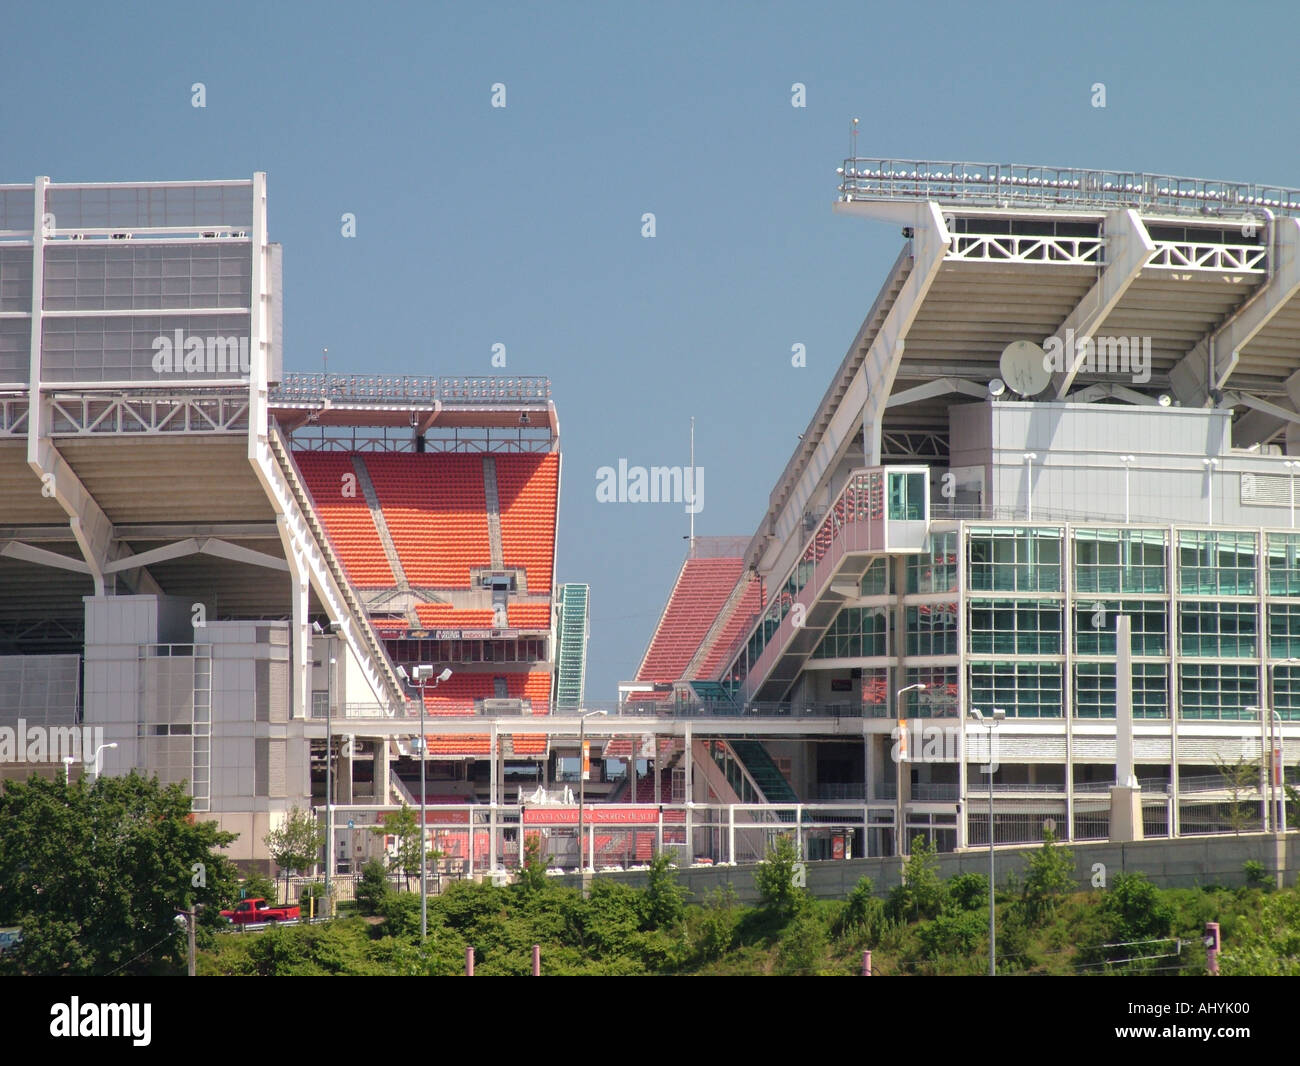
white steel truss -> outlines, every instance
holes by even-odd
[[[1155,240],[1155,254],[1147,264],[1147,268],[1164,268],[1200,271],[1263,274],[1267,268],[1267,248],[1259,245],[1234,245]]]
[[[951,248],[945,256],[945,260],[989,262],[1050,263],[1065,265],[1097,267],[1102,264],[1105,246],[1104,237],[1073,237],[1042,235],[1022,235],[953,233]]]
[[[194,393],[187,395],[135,395],[57,394],[51,397],[51,436],[77,436],[115,434],[145,435],[187,433],[247,434],[249,423],[249,402],[247,392],[210,394]]]

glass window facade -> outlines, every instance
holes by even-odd
[[[906,566],[907,593],[933,593],[956,592],[958,585],[958,532],[951,532],[931,534],[927,548],[920,554],[908,556]]]
[[[1059,601],[989,600],[972,600],[969,605],[968,650],[974,654],[1060,654],[1062,650],[1062,605]]]
[[[904,687],[919,683],[925,684],[927,689],[908,692],[903,698],[909,717],[959,717],[961,712],[958,700],[958,668],[953,665],[932,667],[908,668],[905,672]]]
[[[1258,711],[1246,711],[1248,707],[1258,706],[1259,701],[1257,668],[1253,665],[1184,663],[1179,666],[1179,693],[1182,718],[1197,720],[1249,720],[1257,717]]]
[[[1124,593],[1156,593],[1166,591],[1166,531],[1159,530],[1080,529],[1074,531],[1075,590],[1079,592]]]
[[[1179,588],[1182,593],[1196,595],[1254,595],[1256,591],[1256,535],[1252,533],[1223,531],[1183,530],[1178,533],[1179,557]]]
[[[1226,658],[1255,657],[1258,653],[1258,639],[1257,604],[1251,603],[1208,601],[1195,601],[1179,604],[1179,648],[1182,655]]]
[[[886,595],[892,593],[891,567],[889,558],[882,557],[873,560],[861,579],[860,586],[861,595],[865,596]]]
[[[1077,663],[1075,667],[1073,711],[1075,717],[1085,719],[1113,719],[1116,715],[1116,667],[1114,663]],[[1134,663],[1133,668],[1133,714],[1135,719],[1160,719],[1169,717],[1168,667],[1161,663]]]
[[[1131,650],[1135,656],[1164,656],[1168,654],[1168,609],[1166,603],[1159,601],[1138,600],[1134,601],[1078,601],[1075,606],[1074,627],[1075,653],[1083,655],[1115,655],[1117,650],[1115,625],[1116,615],[1122,613],[1131,617]]]
[[[1062,665],[1057,663],[1013,662],[979,662],[969,664],[969,706],[978,708],[987,714],[995,708],[1005,709],[1008,717],[1027,718],[1058,718],[1062,716]]]
[[[1061,530],[1053,528],[971,529],[969,544],[968,577],[969,589],[976,591],[1037,592],[1061,590]]]
[[[1300,657],[1300,604],[1269,604],[1268,609],[1268,655],[1272,658],[1293,658]]]
[[[927,502],[925,496],[926,477],[923,472],[891,472],[887,475],[888,509],[887,517],[891,520],[924,520],[927,516]]]
[[[906,640],[906,655],[911,656],[927,656],[956,655],[958,650],[958,605],[954,602],[911,606],[905,608]]]
[[[1277,596],[1300,596],[1300,534],[1279,534],[1269,533],[1267,537],[1267,573],[1269,594]]]
[[[878,657],[888,655],[888,611],[882,607],[849,607],[841,610],[830,626],[813,654],[813,658],[849,658]]]
[[[1273,704],[1280,718],[1285,721],[1300,721],[1300,666],[1278,665],[1273,672]]]

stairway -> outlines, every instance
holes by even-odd
[[[363,457],[359,453],[352,456],[353,465],[389,564],[397,583],[397,588],[402,591],[409,591],[410,586],[406,576],[396,547],[385,519],[379,499]]]
[[[737,740],[730,741],[730,746],[762,791],[766,800],[771,803],[796,803],[800,802],[794,790],[775,764],[760,741]]]
[[[387,694],[391,709],[401,707],[404,702],[404,692],[385,650],[331,542],[314,509],[310,495],[303,484],[291,454],[277,427],[272,426],[267,435],[268,448],[288,493],[285,503],[286,509],[291,505],[299,511],[331,580],[353,622],[352,626],[361,647],[371,660],[370,664],[361,663],[376,693],[382,690]]]
[[[484,456],[483,463],[484,484],[488,526],[490,538],[491,564],[494,570],[504,570],[504,560],[500,516],[500,507],[495,458]]]

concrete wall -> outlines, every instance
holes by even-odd
[[[1150,406],[989,402],[954,405],[950,410],[952,468],[982,468],[986,474],[986,503],[1013,513],[1024,513],[1030,487],[1035,514],[1045,516],[1050,512],[1078,512],[1085,500],[1089,519],[1123,520],[1125,476],[1119,455],[1134,454],[1129,484],[1131,520],[1204,524],[1211,515],[1207,495],[1212,495],[1214,525],[1287,528],[1290,524],[1290,479],[1282,457],[1232,450],[1229,411]],[[1210,474],[1201,460],[1212,457],[1220,461]],[[1025,452],[1038,455],[1026,468]]]
[[[1143,873],[1156,885],[1166,888],[1190,888],[1216,885],[1234,887],[1245,883],[1244,863],[1253,859],[1272,871],[1281,856],[1285,885],[1295,885],[1300,871],[1300,833],[1290,833],[1283,844],[1271,835],[1255,833],[1235,837],[1191,838],[1145,841],[1125,844],[1093,843],[1068,845],[1075,859],[1076,884],[1081,891],[1092,887],[1094,863],[1104,864],[1107,883],[1118,873]],[[861,877],[871,877],[878,895],[883,895],[900,883],[901,862],[894,858],[812,862],[807,863],[807,888],[817,899],[844,899]],[[700,903],[715,889],[731,882],[741,903],[757,903],[753,865],[746,866],[678,869],[678,881],[692,894],[688,901]],[[988,851],[975,849],[937,855],[939,875],[945,879],[960,873],[988,874]],[[1038,847],[999,847],[996,852],[997,884],[1003,885],[1009,871],[1023,872],[1026,860]],[[645,871],[599,874],[642,888],[647,882]],[[577,875],[566,875],[559,880],[574,887],[579,883]]]

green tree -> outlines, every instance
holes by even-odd
[[[1227,805],[1226,816],[1232,830],[1237,835],[1254,824],[1259,814],[1254,804],[1242,800],[1243,795],[1258,787],[1260,779],[1260,765],[1258,761],[1250,761],[1241,756],[1231,762],[1216,753],[1215,758],[1216,767],[1231,797],[1231,802]]]
[[[1028,925],[1032,927],[1055,915],[1058,898],[1074,890],[1074,858],[1071,850],[1057,846],[1055,837],[1051,830],[1044,830],[1044,842],[1041,848],[1028,856],[1019,904]]]
[[[987,908],[988,898],[988,879],[984,874],[962,873],[948,879],[946,886],[948,908],[956,913]]]
[[[173,972],[184,964],[186,941],[183,928],[176,920],[177,910],[199,905],[200,941],[209,941],[211,930],[224,923],[218,911],[237,897],[235,867],[219,851],[237,838],[192,816],[190,798],[179,784],[165,786],[134,773],[123,777],[103,776],[88,784],[84,777],[70,784],[61,776],[52,782],[34,776],[26,782],[8,781],[0,798],[0,925],[22,926],[23,938],[17,948],[0,955],[0,972],[60,975]]]
[[[382,905],[391,892],[384,864],[378,859],[371,859],[362,866],[360,882],[356,886],[355,896],[359,913],[367,916],[379,913]]]
[[[908,858],[903,874],[903,883],[891,891],[887,906],[888,914],[896,920],[913,921],[936,916],[942,908],[945,897],[944,885],[938,874],[938,862],[935,846],[925,837],[918,834],[913,840],[911,854]]]
[[[1080,961],[1119,964],[1167,953],[1170,947],[1163,942],[1170,934],[1175,916],[1174,908],[1164,899],[1160,890],[1141,873],[1123,873],[1116,876],[1102,896],[1099,906],[1098,940],[1080,952]]]
[[[524,893],[532,893],[546,890],[549,886],[549,880],[546,872],[550,864],[550,856],[542,856],[540,834],[526,834],[524,846],[524,868],[520,871],[518,883]]]
[[[416,812],[404,801],[400,811],[384,813],[381,825],[371,827],[371,832],[381,836],[396,836],[395,855],[390,864],[390,868],[401,872],[406,879],[408,891],[412,878],[418,878],[420,871],[420,854],[421,836]],[[431,852],[427,855],[431,862],[441,857],[440,853]]]
[[[884,901],[875,895],[873,881],[868,877],[862,877],[848,895],[845,906],[837,918],[834,932],[839,937],[863,937],[868,946],[874,946],[883,932],[887,924]]]
[[[288,898],[288,878],[291,873],[302,873],[319,861],[320,853],[325,841],[325,830],[315,816],[294,806],[277,828],[268,833],[264,840],[272,859],[285,875],[285,898]]]
[[[787,836],[780,836],[769,850],[764,861],[758,865],[754,874],[756,886],[764,909],[782,918],[788,918],[794,915],[808,899],[804,884],[805,868],[792,840]]]
[[[677,880],[677,876],[668,855],[660,854],[653,859],[650,865],[647,886],[644,895],[642,928],[655,929],[674,926],[682,920],[685,911],[683,890]]]
[[[265,874],[254,872],[246,875],[237,887],[238,898],[263,898],[269,900],[275,900],[278,889],[277,883]]]

